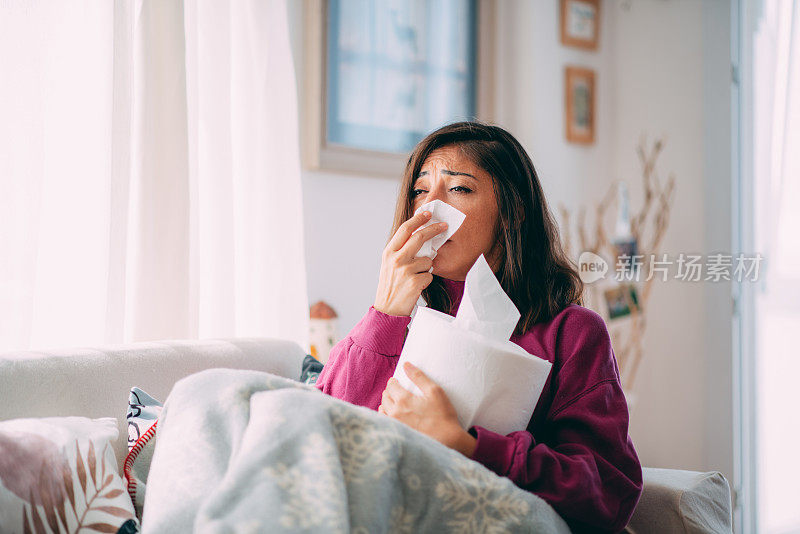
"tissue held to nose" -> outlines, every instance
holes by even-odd
[[[438,249],[454,234],[465,220],[466,215],[457,209],[446,203],[438,199],[419,206],[415,211],[415,215],[423,211],[429,211],[432,215],[430,220],[420,227],[419,231],[433,224],[441,222],[446,222],[448,226],[446,231],[433,237],[425,242],[417,254],[417,258],[424,256],[433,259],[436,257]]]
[[[423,394],[404,372],[403,364],[408,361],[420,369],[444,390],[457,412],[460,424],[465,428],[478,425],[502,434],[526,429],[550,371],[551,363],[532,355],[509,339],[520,317],[520,313],[500,285],[482,254],[467,274],[462,300],[455,318],[429,308],[419,308],[409,327],[409,331],[393,376],[409,391],[418,395]]]
[[[402,316],[409,316],[419,300],[421,293],[433,280],[431,272],[433,260],[425,256],[418,256],[418,252],[424,243],[438,234],[446,231],[447,223],[441,222],[428,225],[420,230],[421,226],[429,221],[431,214],[428,210],[412,216],[400,226],[387,244],[383,251],[379,281],[373,308],[387,315]]]

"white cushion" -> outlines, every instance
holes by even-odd
[[[643,533],[732,533],[731,496],[728,482],[722,474],[717,472],[700,472],[651,468],[643,468],[644,490],[626,532],[636,534]]]

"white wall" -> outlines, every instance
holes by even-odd
[[[670,226],[661,250],[671,255],[730,251],[730,59],[729,4],[715,0],[700,2],[692,0],[655,1],[635,0],[628,11],[617,9],[615,40],[616,148],[614,174],[630,182],[632,205],[641,203],[642,193],[638,161],[633,150],[640,134],[665,135],[668,143],[659,161],[663,179],[669,171],[676,174],[677,188]],[[632,415],[631,435],[645,464],[652,466],[705,470],[720,469],[732,480],[731,342],[731,304],[728,284],[670,281],[653,285],[645,344],[646,358],[641,367],[638,387],[638,404]]]
[[[381,260],[380,256],[389,236],[399,180],[303,171],[303,192],[306,215],[306,250],[309,298],[311,303],[322,300],[332,305],[339,315],[338,332],[341,338],[358,322],[374,302]]]
[[[630,184],[632,206],[640,205],[642,200],[641,173],[634,149],[641,134],[666,135],[667,145],[659,161],[663,181],[668,171],[676,173],[677,186],[672,217],[661,251],[673,255],[704,252],[703,119],[702,6],[700,2],[679,0],[670,2],[634,1],[629,11],[618,10],[616,41],[617,53],[614,72],[618,104],[617,111],[615,173]],[[644,360],[638,376],[638,404],[632,415],[631,435],[644,462],[650,466],[701,469],[705,466],[705,402],[704,321],[705,315],[704,284],[670,280],[654,284],[649,304]]]
[[[641,201],[640,173],[635,148],[641,133],[667,136],[667,146],[658,164],[664,172],[673,171],[677,177],[677,190],[671,223],[662,251],[672,254],[729,250],[730,163],[728,106],[729,62],[728,3],[718,0],[634,0],[624,4],[617,0],[603,2],[599,50],[591,53],[559,45],[557,1],[509,0],[498,2],[495,121],[515,134],[531,155],[553,210],[561,203],[574,211],[580,205],[592,206],[616,179],[629,182],[633,207]],[[637,405],[632,415],[631,434],[644,465],[703,470],[715,467],[731,478],[730,345],[730,306],[726,287],[684,282],[670,282],[654,286],[645,348],[646,356],[640,370]],[[388,235],[399,180],[340,175],[307,171],[303,173],[309,298],[327,300],[340,314],[340,336],[349,331],[373,301],[381,252]],[[597,143],[588,147],[565,143],[563,114],[564,68],[567,64],[591,67],[597,71]],[[298,2],[290,2],[294,29],[302,23]],[[302,59],[299,31],[295,31],[295,50]],[[298,60],[298,79],[302,82],[302,60]]]
[[[497,61],[496,122],[513,133],[528,151],[534,163],[552,210],[563,204],[572,211],[603,193],[613,177],[611,173],[615,146],[613,102],[615,98],[613,80],[610,74],[614,55],[614,10],[601,8],[601,29],[598,50],[593,52],[562,46],[559,39],[559,1],[532,2],[527,0],[509,0],[497,3]],[[565,139],[564,98],[564,70],[567,65],[593,68],[596,72],[597,107],[596,112],[596,143],[588,146],[567,143]]]
[[[704,123],[705,249],[711,251],[734,251],[732,222],[732,202],[731,87],[731,7],[727,1],[705,1],[703,5],[703,60],[704,88],[703,103]],[[706,386],[706,433],[705,468],[723,471],[733,484],[734,456],[733,443],[736,411],[733,407],[733,326],[731,288],[730,283],[706,284],[705,342]]]

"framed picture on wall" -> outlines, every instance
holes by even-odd
[[[479,76],[479,70],[490,53],[493,10],[492,3],[480,0],[453,0],[445,2],[430,2],[426,0],[388,0],[377,2],[354,0],[313,0],[304,3],[306,56],[304,160],[307,168],[399,177],[411,150],[427,133],[449,122],[479,118],[491,120],[487,104],[491,99],[491,76]]]
[[[604,315],[607,320],[615,320],[630,316],[632,314],[640,312],[638,291],[633,283],[626,283],[607,289],[603,292],[605,311]]]
[[[599,0],[561,0],[561,10],[560,33],[562,44],[569,46],[592,50],[597,50],[599,34],[599,14],[600,4]]]
[[[595,139],[595,72],[591,69],[576,67],[565,67],[565,129],[567,141],[580,144],[593,144]]]

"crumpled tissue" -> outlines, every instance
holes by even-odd
[[[482,254],[467,274],[462,298],[456,317],[428,308],[418,308],[409,327],[409,332],[395,370],[394,376],[404,388],[416,395],[422,395],[422,391],[409,379],[402,366],[407,360],[420,369],[444,390],[457,412],[459,422],[464,429],[477,425],[504,435],[512,432],[526,429],[551,369],[551,363],[530,353],[509,339],[520,317],[520,313],[500,285]]]

